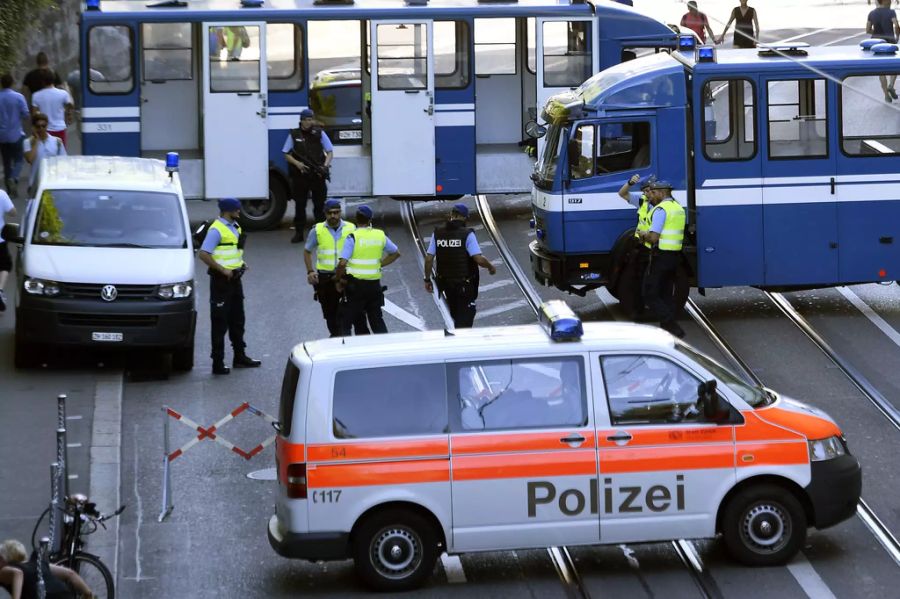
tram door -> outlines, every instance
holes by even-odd
[[[434,59],[432,22],[423,20],[372,21],[370,25],[371,53],[371,110],[372,186],[374,195],[433,195],[435,190]]]
[[[263,198],[268,196],[267,74],[265,44],[265,22],[225,22],[221,23],[204,23],[202,41],[204,181],[206,198],[236,197],[241,198]]]

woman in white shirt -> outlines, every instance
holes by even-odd
[[[33,197],[39,169],[41,161],[47,156],[58,156],[67,154],[65,147],[60,139],[48,134],[48,117],[41,113],[35,113],[32,118],[32,126],[33,132],[32,136],[24,141],[23,149],[25,159],[31,166],[29,182],[29,195]]]

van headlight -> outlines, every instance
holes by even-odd
[[[193,289],[193,281],[188,281],[177,283],[160,285],[158,288],[156,293],[159,298],[166,300],[187,298],[191,296]]]
[[[26,292],[33,295],[54,296],[58,295],[60,292],[59,284],[57,282],[28,277],[26,277],[24,281],[23,287]]]
[[[846,450],[842,439],[838,436],[834,436],[829,438],[817,440],[812,440],[808,441],[810,461],[824,461],[833,459],[846,454]]]

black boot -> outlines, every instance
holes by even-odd
[[[302,227],[298,227],[295,231],[294,235],[291,239],[291,243],[295,244],[303,242],[304,238]]]
[[[262,364],[260,360],[253,359],[246,355],[242,353],[234,356],[233,363],[233,368],[253,368],[258,367]]]
[[[230,368],[226,366],[223,361],[213,361],[212,372],[215,375],[226,375],[230,374]]]

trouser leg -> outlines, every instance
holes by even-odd
[[[679,256],[677,252],[661,252],[652,256],[644,281],[644,298],[647,305],[657,317],[661,323],[668,323],[674,321],[674,310],[671,292],[672,281]]]
[[[304,176],[297,171],[293,171],[291,179],[292,185],[292,196],[295,202],[295,213],[294,220],[295,230],[302,235],[306,226],[306,208],[310,190],[308,177]]]
[[[476,315],[476,309],[477,287],[471,283],[466,283],[461,290],[459,314],[456,323],[457,328],[471,328],[474,323],[474,319]]]
[[[384,298],[380,280],[374,281],[366,281],[364,286],[365,302],[365,313],[372,333],[377,334],[387,333],[387,328],[383,318],[381,307],[384,305]]]
[[[17,183],[24,163],[24,141],[25,137],[24,136],[13,144],[12,172],[11,176]]]
[[[316,287],[316,294],[322,310],[323,315],[330,337],[341,336],[341,324],[339,318],[339,313],[340,295],[336,288],[332,277],[323,273],[319,273],[319,283]]]
[[[236,356],[244,354],[245,345],[244,340],[245,319],[244,304],[244,297],[242,289],[242,282],[239,280],[229,282],[229,292],[228,332],[234,355]]]
[[[327,185],[325,180],[321,178],[312,178],[309,184],[309,188],[312,196],[314,219],[315,222],[321,222],[325,220],[324,205],[327,195]]]
[[[210,307],[211,329],[211,357],[214,363],[224,361],[224,338],[228,330],[229,298],[226,279],[213,275],[210,278]]]
[[[2,156],[2,160],[4,179],[7,181],[14,178],[12,173],[13,155],[13,148],[14,144],[10,143],[0,143],[0,156]]]
[[[343,336],[350,336],[353,328],[353,324],[358,321],[360,317],[365,318],[365,299],[357,281],[351,280],[344,292],[344,296],[341,302],[339,310],[341,326],[340,334]]]

